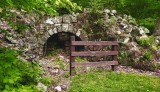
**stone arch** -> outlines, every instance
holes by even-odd
[[[70,38],[71,36],[75,36],[75,40],[80,41],[82,41],[82,39],[76,35],[72,33],[68,32],[59,32],[57,33],[56,33],[50,36],[45,43],[43,47],[43,55],[45,56],[54,49],[62,49],[67,51],[65,52],[68,52],[70,48],[69,49],[70,43]],[[76,49],[78,51],[85,49],[84,48],[84,46],[77,46]]]
[[[43,56],[43,51],[44,45],[50,37],[59,33],[69,33],[74,35],[78,37],[82,40],[83,40],[83,41],[88,39],[87,35],[83,29],[81,27],[83,26],[78,26],[82,23],[80,22],[82,21],[78,20],[78,15],[64,15],[62,16],[52,17],[48,17],[44,19],[42,19],[43,21],[38,25],[39,31],[40,35],[41,34],[38,39],[39,42],[37,43],[41,44],[39,46],[39,55],[42,56]]]

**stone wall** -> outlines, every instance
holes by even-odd
[[[24,33],[22,34],[17,33],[13,28],[8,25],[6,21],[0,20],[0,28],[6,30],[7,30],[8,35],[9,34],[13,36],[7,36],[3,33],[1,33],[0,37],[7,42],[4,42],[0,44],[3,46],[9,46],[16,49],[20,50],[23,52],[22,55],[25,59],[30,60],[44,56],[43,55],[43,47],[48,38],[53,35],[59,32],[68,32],[74,34],[79,37],[80,37],[81,40],[86,40],[87,38],[87,36],[85,32],[81,27],[82,27],[82,23],[79,19],[80,14],[69,14],[71,15],[66,15],[53,17],[49,17],[49,16],[41,18],[42,19],[36,20],[36,17],[23,17],[21,21],[25,21],[25,24],[30,26],[31,29],[29,30],[26,29]]]
[[[83,40],[86,40],[87,39],[87,35],[86,35],[85,31],[82,30],[78,25],[79,21],[78,23],[79,19],[78,21],[78,15],[74,14],[75,15],[71,14],[73,15],[66,15],[55,17],[48,17],[44,19],[43,20],[38,26],[35,27],[39,28],[41,36],[40,34],[40,36],[38,41],[40,42],[38,43],[40,48],[39,51],[40,51],[39,55],[42,55],[43,50],[43,46],[49,37],[59,32],[67,32],[72,33],[79,37]]]
[[[22,14],[16,12],[16,17],[20,18],[15,20],[19,21],[19,22],[29,26],[31,28],[27,30],[22,34],[17,33],[14,28],[10,27],[3,19],[0,19],[0,29],[7,30],[8,35],[9,34],[13,36],[9,36],[1,32],[0,33],[0,38],[6,41],[6,43],[0,43],[1,46],[9,46],[16,49],[20,50],[24,53],[21,54],[26,58],[24,59],[33,59],[41,57],[43,54],[43,47],[48,38],[53,35],[59,32],[68,32],[74,34],[79,37],[82,39],[80,40],[86,40],[88,37],[90,40],[89,35],[96,36],[92,38],[94,39],[103,40],[102,38],[106,38],[105,39],[109,36],[113,36],[114,35],[118,36],[118,41],[123,44],[123,47],[128,47],[123,50],[133,50],[130,52],[140,52],[140,56],[138,53],[139,58],[142,54],[143,56],[143,51],[140,51],[139,46],[136,41],[141,39],[148,38],[147,33],[149,33],[149,31],[147,28],[140,26],[136,23],[135,19],[130,16],[123,14],[125,15],[118,15],[116,11],[117,10],[111,10],[105,9],[102,13],[103,16],[98,19],[101,21],[87,20],[88,16],[91,17],[93,16],[90,13],[74,14],[59,16],[54,17],[44,16],[42,18],[34,16],[27,15],[25,16]],[[85,26],[90,22],[87,21],[91,21],[90,23],[96,24],[97,24],[99,21],[102,26],[103,30],[96,29],[92,29],[91,25],[87,31],[95,31],[95,33],[91,32],[89,33],[92,33],[87,36],[88,35],[84,32],[86,31],[84,27]],[[102,33],[99,35],[95,35],[98,32]],[[159,40],[156,40],[157,43],[159,43]]]

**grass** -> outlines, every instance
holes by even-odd
[[[91,72],[84,74],[79,74],[71,78],[71,87],[69,91],[70,92],[160,92],[160,77],[156,77],[143,75],[133,74],[124,73],[120,73],[104,71],[99,71],[95,72]]]

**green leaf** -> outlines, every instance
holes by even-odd
[[[3,78],[3,83],[7,83],[8,81],[8,79],[6,77],[4,80]]]
[[[5,89],[9,89],[9,85],[5,85]]]
[[[12,0],[6,0],[7,3],[11,6],[13,6],[13,4]]]
[[[3,10],[2,7],[1,9],[0,7],[0,14]]]
[[[9,83],[12,84],[14,83],[14,80],[13,79],[9,79]]]

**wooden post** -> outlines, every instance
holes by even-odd
[[[75,41],[75,36],[71,36],[70,41],[70,75],[73,76],[75,75],[75,67],[72,67],[72,62],[75,62],[75,58],[76,57],[72,56],[72,52],[76,51],[75,50],[75,46],[73,44],[72,46],[72,41]]]
[[[117,51],[118,46],[116,45],[112,45],[112,51]],[[112,58],[113,61],[117,61],[117,55],[113,55]],[[114,72],[115,68],[115,65],[111,65],[111,68]],[[116,37],[115,39],[114,37],[114,41],[117,41]]]

